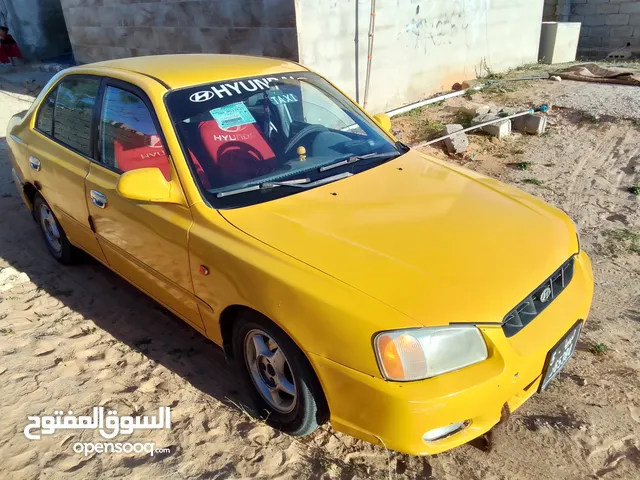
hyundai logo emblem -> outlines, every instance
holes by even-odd
[[[214,93],[211,91],[200,91],[193,94],[189,97],[191,102],[202,102],[210,100],[214,97]]]
[[[542,292],[540,295],[540,300],[542,303],[546,303],[550,298],[552,294],[552,291],[550,287],[546,287]]]

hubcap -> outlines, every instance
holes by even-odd
[[[52,213],[47,205],[41,203],[40,210],[40,222],[47,241],[49,245],[55,252],[60,253],[62,250],[62,246],[59,229],[58,229],[56,221]]]
[[[245,352],[245,360],[253,382],[263,399],[275,410],[282,413],[289,413],[294,409],[297,396],[294,378],[288,361],[281,348],[268,334],[261,330],[253,329],[246,335],[244,344]]]

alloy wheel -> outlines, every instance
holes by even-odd
[[[297,394],[294,377],[289,363],[282,349],[270,335],[260,329],[255,329],[248,332],[244,339],[245,360],[253,382],[261,396],[271,408],[280,413],[290,413],[296,405]]]
[[[55,218],[47,205],[43,203],[40,206],[40,222],[47,241],[52,250],[58,253],[62,253],[62,245],[61,236]]]

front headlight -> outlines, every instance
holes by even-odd
[[[425,379],[456,370],[485,360],[488,356],[487,346],[478,328],[474,326],[447,326],[399,330],[379,333],[374,340],[375,351],[382,374],[387,380],[402,381],[408,381]]]

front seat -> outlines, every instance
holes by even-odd
[[[255,124],[248,124],[229,128],[225,130],[221,128],[215,120],[206,120],[199,125],[199,130],[202,143],[217,166],[217,170],[226,185],[250,180],[256,177],[268,174],[276,168],[276,157],[273,151]]]

